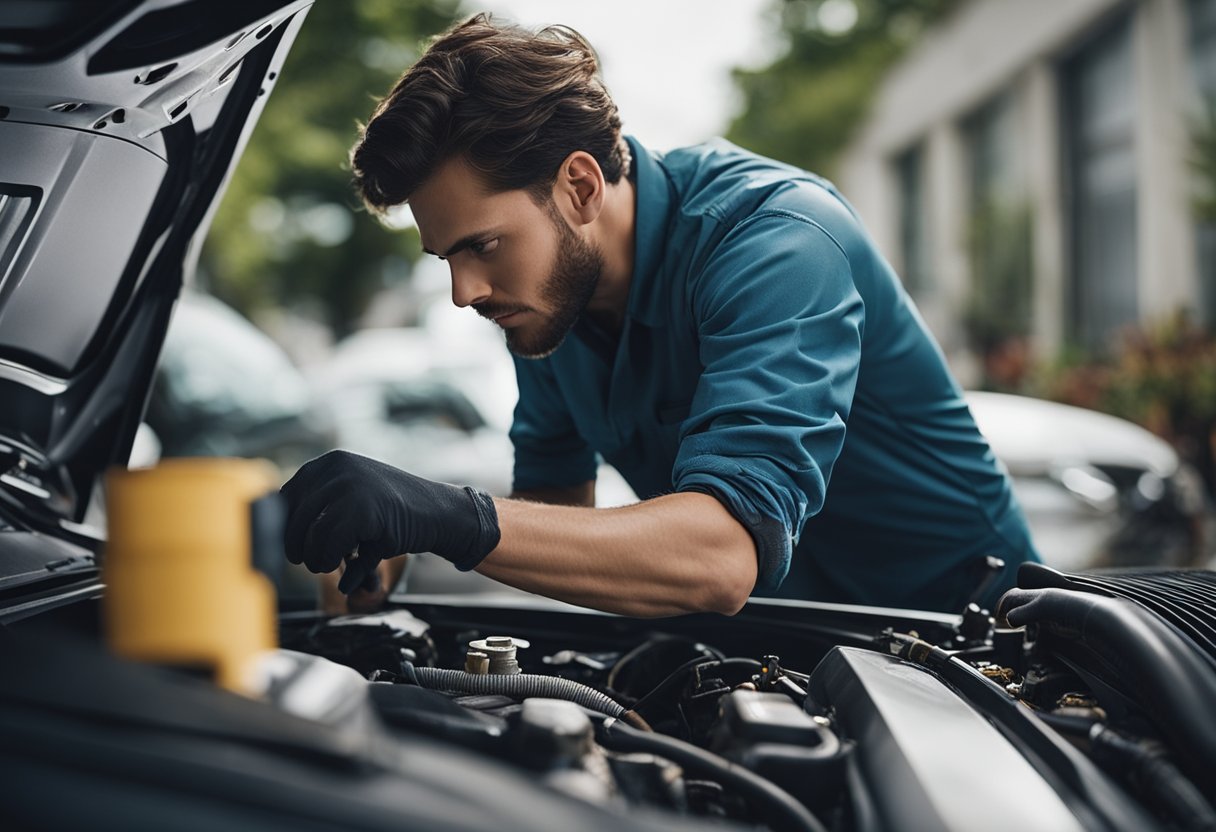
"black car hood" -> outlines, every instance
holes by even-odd
[[[312,0],[246,0],[236,4],[207,0],[58,0],[41,3],[0,0],[0,509],[9,524],[49,532],[81,521],[102,470],[128,460],[175,300],[194,267],[209,220]]]

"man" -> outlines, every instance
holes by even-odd
[[[321,573],[346,565],[340,588],[354,590],[382,558],[428,550],[515,587],[591,607],[644,617],[705,610],[734,614],[752,593],[958,611],[983,578],[988,555],[1005,560],[984,601],[1010,586],[1017,563],[1037,558],[1007,476],[981,437],[940,352],[894,273],[873,247],[851,209],[827,181],[719,142],[658,155],[621,136],[617,110],[601,83],[594,51],[577,33],[559,26],[534,34],[477,16],[438,38],[377,107],[350,157],[358,186],[370,210],[410,204],[425,249],[450,265],[453,301],[498,323],[515,358],[520,395],[511,435],[516,450],[514,498],[496,500],[474,489],[434,483],[356,455],[335,451],[306,465],[283,489],[289,503],[287,557]],[[597,453],[619,469],[643,500],[632,507],[593,509]]]

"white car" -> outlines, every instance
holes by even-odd
[[[374,457],[430,479],[479,486],[496,495],[507,495],[512,487],[513,449],[507,434],[517,394],[513,367],[499,334],[466,311],[459,331],[441,327],[365,329],[339,342],[329,360],[311,370],[309,377],[317,396],[334,413],[340,447]],[[633,491],[612,466],[601,465],[597,478],[597,506],[606,507],[637,501]],[[446,318],[443,327],[452,327],[456,318]]]
[[[1202,565],[1212,557],[1211,510],[1199,476],[1167,442],[1131,422],[1095,411],[1027,397],[985,392],[968,392],[967,399],[978,425],[1009,472],[1036,544],[1047,565],[1068,570],[1108,566],[1154,565],[1171,566]]]

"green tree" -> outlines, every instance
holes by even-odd
[[[1028,203],[1008,203],[989,196],[974,205],[968,229],[968,251],[972,278],[963,315],[963,322],[969,343],[983,362],[982,388],[1014,392],[1023,384],[1029,370],[1029,340],[1032,318],[1033,273],[1032,252],[1032,215]]]
[[[744,108],[728,130],[728,138],[748,148],[830,176],[834,164],[866,114],[873,95],[886,71],[927,25],[957,5],[960,0],[779,0],[777,7],[788,50],[770,65],[758,70],[736,70],[734,79],[744,98]]]
[[[1193,210],[1198,222],[1216,225],[1216,97],[1205,98],[1205,106],[1202,114],[1194,119],[1191,126],[1191,152],[1189,161],[1195,175],[1193,179],[1195,187]]]
[[[377,98],[386,94],[399,75],[416,59],[425,38],[449,26],[456,14],[457,0],[318,0],[309,12],[219,208],[201,258],[201,277],[206,287],[247,314],[272,305],[314,306],[338,334],[348,331],[379,287],[408,276],[409,266],[420,254],[416,231],[391,232],[359,208],[346,161],[359,121],[367,119]]]

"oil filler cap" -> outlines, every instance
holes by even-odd
[[[517,649],[531,646],[528,641],[507,636],[491,636],[475,640],[469,642],[465,668],[466,672],[479,674],[502,675],[513,675],[522,672],[517,660]]]

